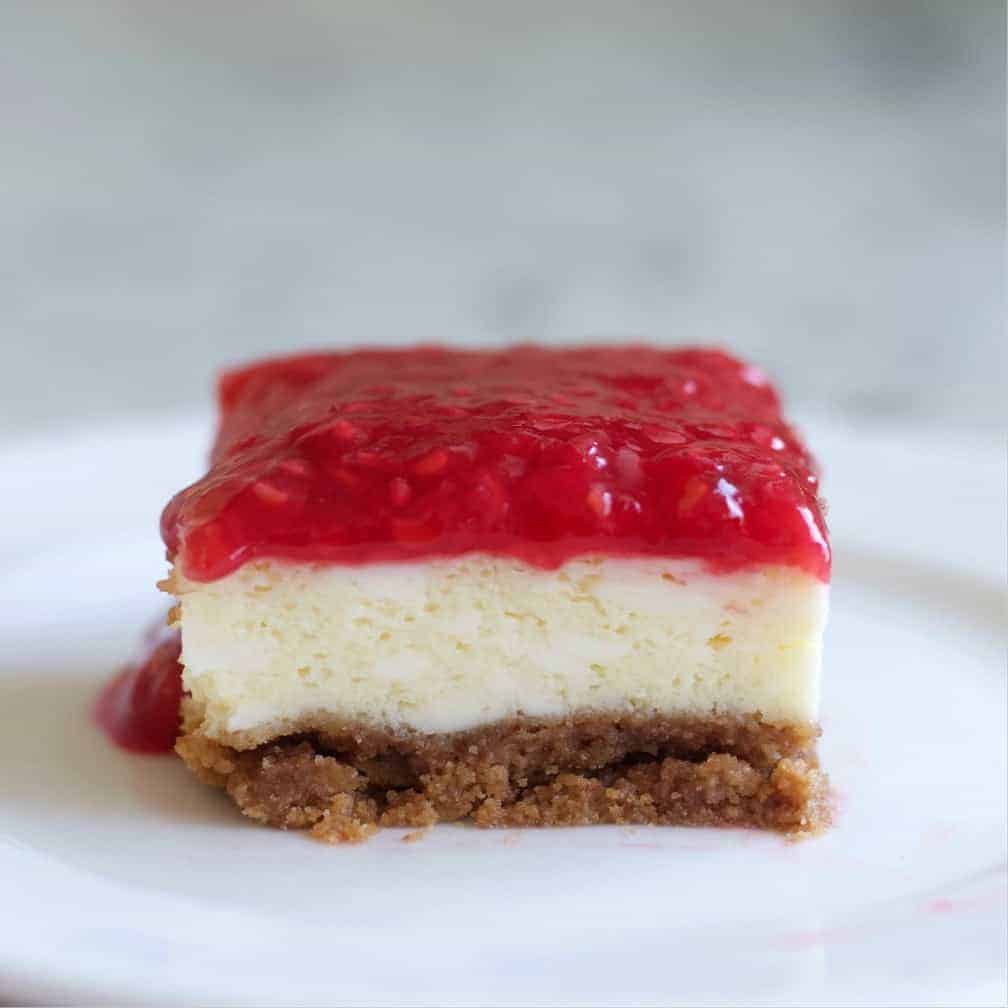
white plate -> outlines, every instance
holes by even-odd
[[[208,425],[169,418],[7,445],[0,459],[0,998],[129,1002],[352,1004],[996,1003],[1005,997],[1005,841],[1004,467],[997,447],[814,426],[812,441],[828,464],[837,562],[826,672],[823,757],[841,797],[839,822],[827,837],[799,844],[745,831],[610,828],[489,832],[448,825],[409,845],[393,830],[360,847],[331,848],[245,822],[223,797],[202,787],[171,758],[129,756],[108,746],[87,719],[96,689],[134,645],[140,628],[161,605],[151,585],[163,570],[154,519],[166,496],[197,469]]]

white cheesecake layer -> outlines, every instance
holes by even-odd
[[[694,561],[614,558],[576,560],[555,571],[539,570],[512,559],[472,555],[423,563],[341,567],[255,563],[210,584],[174,576],[181,606],[185,687],[205,712],[201,730],[211,737],[287,724],[320,714],[425,732],[457,731],[516,715],[547,717],[592,710],[703,716],[713,713],[755,714],[776,722],[815,722],[818,713],[821,640],[827,611],[828,587],[809,575],[790,568],[770,566],[715,576]]]

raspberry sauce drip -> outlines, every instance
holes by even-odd
[[[127,750],[140,753],[159,753],[172,751],[178,733],[180,704],[182,696],[181,666],[179,662],[181,645],[179,632],[160,629],[149,634],[145,655],[141,659],[127,666],[103,688],[94,706],[94,716],[99,726],[114,743]]]
[[[721,351],[695,348],[664,350],[640,346],[550,349],[526,346],[502,351],[455,351],[438,347],[317,354],[269,360],[222,375],[218,391],[221,418],[209,473],[171,500],[162,517],[162,531],[170,556],[192,580],[215,581],[256,557],[333,565],[396,562],[477,551],[512,556],[547,569],[584,554],[694,557],[720,572],[768,562],[796,567],[826,581],[831,563],[814,462],[798,436],[782,419],[777,395],[760,371]]]

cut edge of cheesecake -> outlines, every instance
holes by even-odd
[[[203,780],[224,788],[246,815],[275,826],[308,828],[328,840],[361,840],[380,825],[419,827],[468,817],[480,825],[679,824],[755,826],[797,835],[817,832],[830,822],[826,782],[816,758],[820,650],[829,587],[805,572],[773,565],[712,574],[698,561],[667,558],[584,557],[547,572],[513,559],[476,554],[419,563],[336,567],[255,562],[216,582],[190,582],[177,571],[165,586],[177,594],[186,698],[178,753]]]

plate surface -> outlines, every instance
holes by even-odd
[[[131,756],[111,748],[90,724],[87,711],[99,685],[135,646],[140,630],[164,605],[151,585],[164,571],[154,517],[172,491],[197,474],[209,424],[169,417],[0,446],[0,878],[0,998],[128,1003],[513,1004],[837,1003],[986,1004],[1005,1000],[1006,884],[1005,472],[1002,452],[995,445],[806,423],[812,443],[825,462],[837,561],[825,675],[822,755],[839,795],[839,823],[826,837],[798,844],[751,832],[653,828],[491,832],[445,825],[410,845],[392,830],[361,847],[333,848],[250,824],[169,758]]]

